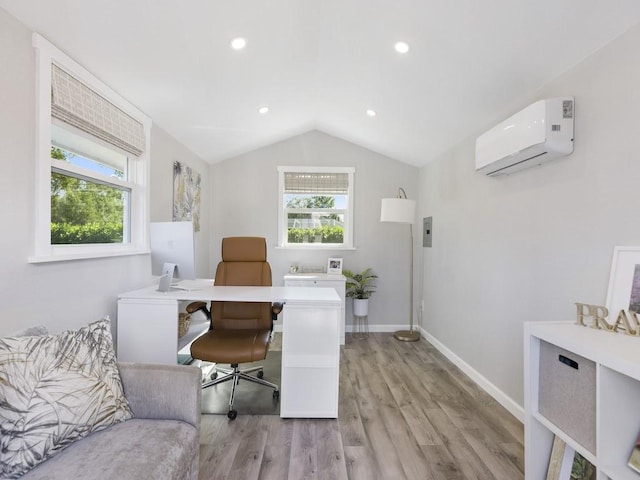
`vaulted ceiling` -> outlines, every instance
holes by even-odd
[[[478,134],[521,100],[640,21],[640,1],[632,0],[173,0],[0,0],[0,6],[32,29],[40,33],[152,118],[154,122],[211,164],[303,132],[318,129],[410,164],[421,166],[469,136]],[[239,36],[247,40],[245,49],[230,49],[230,42]],[[409,51],[401,55],[393,47],[399,40],[408,43]],[[270,108],[266,115],[257,111],[263,106]]]

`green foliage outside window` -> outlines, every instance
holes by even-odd
[[[288,243],[343,243],[343,237],[344,229],[340,226],[327,226],[311,228],[290,228],[288,231]]]
[[[81,225],[74,225],[66,223],[51,223],[51,244],[84,244],[107,243],[122,243],[123,231],[122,223],[117,224],[115,223],[93,223]]]

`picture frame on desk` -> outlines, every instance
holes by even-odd
[[[327,268],[327,273],[330,274],[342,274],[343,260],[342,258],[330,258],[328,259]]]
[[[610,318],[616,318],[620,310],[626,310],[640,312],[640,246],[616,246],[614,249],[609,281],[606,304]]]

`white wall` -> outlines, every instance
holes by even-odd
[[[640,171],[639,151],[640,79],[640,27],[636,27],[517,105],[501,117],[487,120],[487,124],[479,127],[479,134],[537,99],[565,95],[575,95],[575,149],[573,154],[545,166],[523,171],[504,178],[490,178],[474,172],[474,138],[464,142],[437,161],[420,170],[420,216],[434,216],[433,248],[424,249],[423,269],[425,306],[423,328],[447,349],[517,404],[523,406],[523,321],[575,320],[574,301],[605,305],[610,265],[614,245],[640,245],[640,223],[637,218]]]
[[[0,59],[3,73],[0,77],[0,160],[4,171],[0,178],[0,210],[2,221],[0,240],[0,335],[8,334],[29,325],[44,324],[53,332],[80,326],[108,314],[116,319],[116,293],[141,286],[151,279],[149,255],[40,264],[27,264],[27,258],[31,254],[33,240],[35,99],[35,63],[30,30],[0,8]],[[208,188],[208,166],[158,128],[152,130],[151,156],[152,160],[151,220],[170,220],[171,210],[172,184],[163,180],[171,177],[173,159],[180,159],[203,173],[205,188]],[[199,234],[198,244],[209,245],[209,199],[203,200],[204,233]],[[201,251],[202,262],[209,264],[208,255]]]
[[[409,229],[406,225],[379,223],[381,197],[396,197],[398,187],[403,187],[410,198],[417,199],[418,169],[318,131],[312,131],[212,166],[212,263],[216,264],[220,259],[220,246],[222,237],[238,235],[254,235],[267,237],[268,257],[272,267],[274,285],[282,285],[284,275],[292,264],[326,266],[328,257],[343,257],[345,269],[357,271],[370,267],[379,275],[377,293],[371,297],[369,322],[378,329],[393,329],[408,323],[409,249]],[[277,248],[278,170],[279,165],[355,166],[355,213],[354,234],[356,250],[322,251],[281,249]],[[347,301],[346,324],[351,324],[351,302]]]

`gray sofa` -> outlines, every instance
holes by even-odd
[[[27,480],[42,479],[52,480],[85,479],[115,480],[170,479],[180,480],[189,479],[195,480],[198,476],[201,385],[201,373],[198,367],[118,363],[125,395],[134,414],[134,418],[90,435],[74,443],[30,471],[20,478]]]

